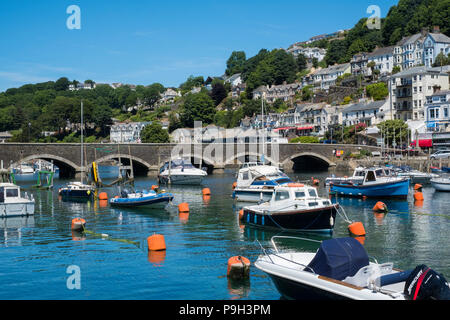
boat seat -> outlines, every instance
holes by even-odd
[[[370,284],[375,282],[376,279],[384,275],[392,273],[393,263],[386,263],[381,265],[377,264],[370,264],[360,269],[354,276],[345,278],[343,281],[350,284],[361,287],[369,287]]]

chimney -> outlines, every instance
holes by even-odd
[[[434,26],[433,28],[433,32],[436,33],[440,33],[440,27],[438,26]]]
[[[425,28],[422,28],[421,34],[424,36],[426,36],[429,31],[427,27],[423,27]]]

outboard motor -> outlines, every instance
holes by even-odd
[[[450,300],[450,289],[448,284],[443,275],[436,272],[425,265],[418,265],[412,272],[405,283],[404,294],[413,300]]]

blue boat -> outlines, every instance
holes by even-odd
[[[154,191],[145,191],[145,190],[141,192],[137,191],[134,193],[129,193],[125,190],[121,192],[121,196],[110,199],[110,205],[117,207],[129,207],[127,208],[148,206],[152,207],[157,208],[165,207],[174,197],[172,193],[157,193]]]
[[[357,197],[364,197],[362,196],[381,198],[407,198],[409,192],[410,180],[404,177],[386,176],[382,168],[372,168],[368,169],[365,169],[365,174],[363,182],[354,183],[330,184],[330,192],[333,193],[344,196]]]

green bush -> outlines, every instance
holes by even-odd
[[[311,144],[315,144],[319,143],[319,139],[317,137],[305,136],[301,136],[303,137],[298,137],[291,140],[289,143],[298,143]]]

